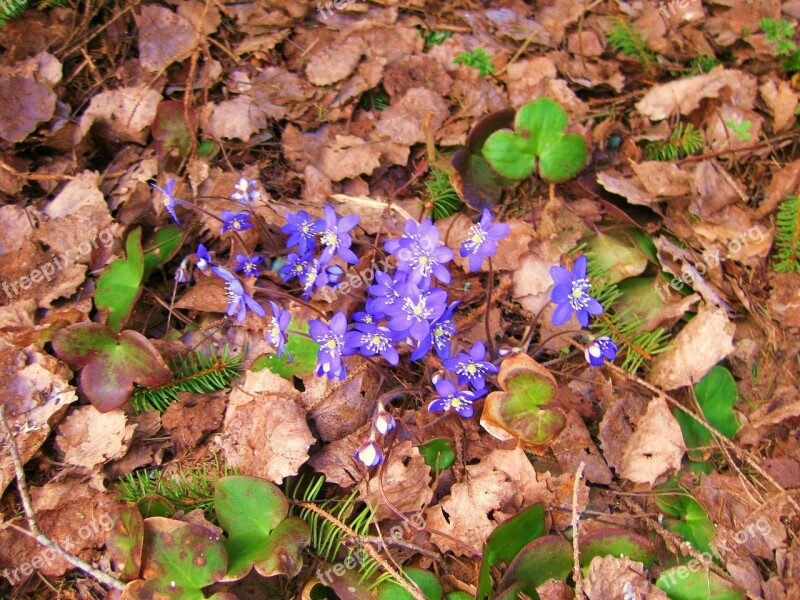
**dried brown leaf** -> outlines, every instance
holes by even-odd
[[[698,382],[710,369],[733,351],[733,335],[736,327],[729,319],[724,309],[717,306],[701,305],[696,316],[682,329],[672,342],[673,347],[655,357],[648,378],[654,384],[665,390],[671,390]]]
[[[680,425],[670,411],[665,400],[660,397],[651,400],[645,414],[638,424],[635,431],[626,444],[621,461],[621,477],[637,483],[647,483],[651,485],[660,477],[670,471],[679,469],[686,449]]]
[[[119,409],[102,414],[92,406],[85,405],[74,409],[57,428],[56,446],[64,455],[64,462],[90,470],[111,460],[120,458],[128,451],[136,425],[128,425],[125,413]]]

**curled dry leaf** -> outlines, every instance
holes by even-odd
[[[285,477],[297,474],[299,468],[308,458],[308,450],[315,440],[306,423],[306,412],[298,405],[299,393],[288,381],[265,369],[257,372],[248,372],[243,385],[231,393],[222,433],[217,442],[229,466],[238,467],[242,475],[250,475],[280,484]]]
[[[198,36],[194,25],[187,19],[164,7],[154,4],[147,4],[142,6],[139,13],[135,15],[138,31],[139,61],[143,69],[147,71],[161,71],[174,62],[187,58],[198,43]]]
[[[78,144],[96,123],[99,127],[99,135],[112,142],[133,142],[143,144],[147,141],[149,129],[156,117],[158,105],[162,99],[161,94],[155,90],[143,85],[136,87],[124,88],[100,93],[94,96],[89,106],[82,116],[75,134],[74,143]]]
[[[379,520],[395,516],[384,500],[384,496],[402,513],[416,513],[429,504],[433,496],[433,491],[430,486],[432,479],[430,474],[431,470],[417,448],[413,447],[412,442],[408,440],[393,447],[386,462],[382,468],[381,484],[374,478],[362,479],[359,488],[363,499],[368,499],[370,504],[377,507],[375,519]]]
[[[687,115],[699,107],[702,99],[719,97],[724,88],[731,94],[731,104],[748,109],[753,106],[756,94],[756,77],[743,71],[719,67],[715,68],[709,73],[677,80],[654,87],[635,105],[639,112],[652,120],[662,120],[677,114]]]
[[[126,453],[130,445],[136,425],[128,425],[125,413],[119,409],[106,413],[100,413],[91,406],[82,406],[75,409],[57,428],[56,445],[64,454],[64,462],[87,469],[92,469],[96,466],[121,457]]]
[[[736,327],[729,319],[724,309],[717,306],[702,305],[697,313],[673,340],[673,347],[654,358],[649,378],[650,382],[667,391],[698,382],[712,367],[733,352],[733,335]]]
[[[535,470],[521,448],[513,450],[495,450],[478,464],[466,466],[467,474],[464,480],[452,486],[450,495],[426,512],[427,528],[443,531],[479,551],[496,526],[535,502],[551,500],[552,496],[543,483],[538,482]],[[468,551],[461,545],[449,538],[432,534],[431,540],[443,552],[452,552],[458,556],[469,555]]]
[[[680,425],[670,411],[664,398],[658,397],[650,401],[647,411],[637,425],[636,429],[625,446],[621,462],[621,477],[637,483],[647,483],[651,485],[661,476],[670,471],[680,469],[681,461],[686,449]]]
[[[34,131],[39,124],[50,120],[55,112],[57,97],[52,88],[62,79],[62,65],[55,57],[45,52],[41,52],[35,56],[19,63],[10,69],[4,68],[0,71],[0,138],[11,143],[23,142]]]
[[[61,547],[72,554],[77,555],[91,563],[101,559],[101,553],[95,549],[103,547],[112,532],[121,504],[113,499],[111,495],[83,481],[70,481],[63,483],[49,483],[44,486],[30,488],[32,507],[41,531]],[[27,563],[28,567],[40,562],[39,572],[46,577],[59,577],[75,567],[58,556],[47,554],[38,543],[29,536],[21,534],[10,527],[0,528],[0,572],[5,567],[17,568]]]
[[[23,464],[30,460],[49,436],[50,432],[58,423],[69,405],[77,400],[75,388],[69,385],[71,375],[66,367],[52,356],[34,351],[5,348],[0,351],[0,362],[4,367],[4,375],[0,381],[0,393],[10,427],[16,432],[15,438]],[[9,452],[1,452],[0,457],[0,495],[15,477],[14,465]]]
[[[597,556],[592,560],[584,583],[586,594],[589,600],[607,600],[613,598],[628,598],[623,594],[628,590],[633,590],[636,598],[646,598],[650,600],[667,600],[668,596],[664,592],[652,585],[644,575],[644,569],[642,563],[632,561],[626,557],[604,556]]]

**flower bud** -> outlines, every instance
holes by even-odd
[[[355,454],[355,457],[367,467],[369,468],[377,466],[383,461],[383,451],[379,444],[374,440],[371,439],[364,442],[358,449]]]
[[[378,412],[374,422],[374,427],[380,434],[385,435],[390,431],[395,428],[396,422],[393,416],[387,411],[381,408]]]

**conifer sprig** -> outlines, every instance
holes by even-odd
[[[171,381],[159,387],[136,387],[130,402],[138,413],[149,409],[163,411],[178,399],[178,392],[207,393],[227,389],[240,372],[243,355],[229,356],[229,346],[225,346],[220,354],[215,348],[207,355],[200,351],[193,352],[184,357],[180,357],[171,366],[175,375]]]
[[[774,272],[800,272],[800,196],[789,196],[780,204],[776,217],[774,267]]]

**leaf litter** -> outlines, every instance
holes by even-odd
[[[796,160],[800,15],[794,3],[663,3],[659,8],[599,1],[556,0],[533,8],[519,1],[488,8],[456,3],[120,3],[27,10],[0,27],[0,389],[41,531],[73,554],[110,573],[119,539],[91,526],[86,537],[76,533],[101,514],[122,520],[119,482],[139,479],[145,511],[151,476],[189,482],[197,464],[277,483],[290,498],[312,500],[329,513],[352,492],[358,507],[338,516],[350,526],[361,507],[371,507],[368,527],[329,555],[320,537],[278,571],[294,577],[252,575],[237,583],[217,583],[203,593],[313,598],[319,567],[345,560],[348,549],[372,544],[396,568],[425,570],[444,587],[448,600],[474,596],[483,584],[476,577],[493,550],[490,535],[530,507],[542,504],[545,513],[541,536],[559,531],[582,553],[581,539],[609,525],[658,544],[660,557],[651,567],[627,557],[631,549],[609,551],[583,566],[582,586],[539,556],[534,537],[521,545],[512,569],[496,564],[490,572],[491,597],[712,598],[692,590],[699,581],[725,598],[789,599],[798,596],[800,220],[791,205],[800,181]],[[389,271],[383,242],[401,237],[409,219],[421,221],[445,210],[436,222],[442,245],[453,255],[448,301],[455,301],[451,355],[432,352],[413,362],[400,339],[399,365],[387,364],[386,355],[344,356],[340,380],[314,374],[318,347],[300,334],[342,309],[349,316],[374,295],[375,270]],[[482,118],[542,98],[556,101],[588,148],[588,160],[578,175],[555,185],[537,176],[502,186],[479,150],[485,139],[504,126]],[[0,454],[0,567],[25,575],[3,578],[0,594],[44,599],[55,588],[67,588],[70,597],[104,597],[100,583],[62,558],[36,565],[37,543],[16,529],[24,525],[13,483],[17,477],[8,439]],[[305,212],[322,220],[326,204],[340,216],[359,215],[353,237],[358,263],[352,266],[341,253],[314,275],[341,279],[338,288],[312,286],[306,305],[302,285],[283,277],[286,216]],[[474,417],[425,410],[440,394],[436,381],[448,376],[444,361],[480,341],[500,373],[486,375],[489,395],[469,400]],[[188,375],[209,385],[179,392],[172,406],[137,414],[128,398],[165,385],[190,350],[216,356],[223,349],[243,359],[230,385],[202,370]],[[573,267],[581,255],[589,256],[591,290],[607,309],[587,330],[575,320],[555,326],[552,266]],[[487,205],[496,222],[511,226],[493,259],[472,271],[462,248]],[[287,345],[296,362],[275,354],[270,307],[260,317],[245,298],[275,300],[291,314]],[[697,389],[715,368],[729,371],[737,387],[733,402],[698,397]],[[129,301],[122,289],[131,283],[100,275],[122,271],[138,227],[143,268]],[[150,245],[176,210],[188,237],[173,254]],[[265,257],[257,278],[242,278],[241,292],[219,273],[236,268],[237,255]],[[583,352],[602,335],[614,341],[621,357],[588,366]],[[669,581],[709,543],[718,553],[695,579]],[[145,597],[140,561],[128,567],[126,598]],[[223,232],[219,214],[248,212],[252,228]],[[452,459],[440,466],[419,449],[432,440],[444,440]],[[683,427],[686,418],[706,426],[708,447],[692,446]],[[684,512],[654,519],[677,485]],[[520,578],[526,563],[553,575],[536,587]],[[76,331],[93,327],[102,341],[88,355]],[[349,575],[343,597],[371,597],[364,583]],[[314,472],[325,477],[324,494],[302,495]],[[148,521],[138,529],[160,535],[181,526]],[[218,531],[211,512],[194,523],[197,531]],[[150,185],[178,181],[173,198],[166,198]],[[443,171],[450,200],[433,186],[435,171]],[[246,319],[237,322],[232,297],[248,306]],[[468,168],[450,159],[466,143]],[[710,540],[695,536],[705,518],[710,523]],[[774,249],[787,244],[794,257],[780,260]],[[230,196],[235,191],[256,199],[245,206]],[[375,538],[391,536],[397,543],[374,545]]]

